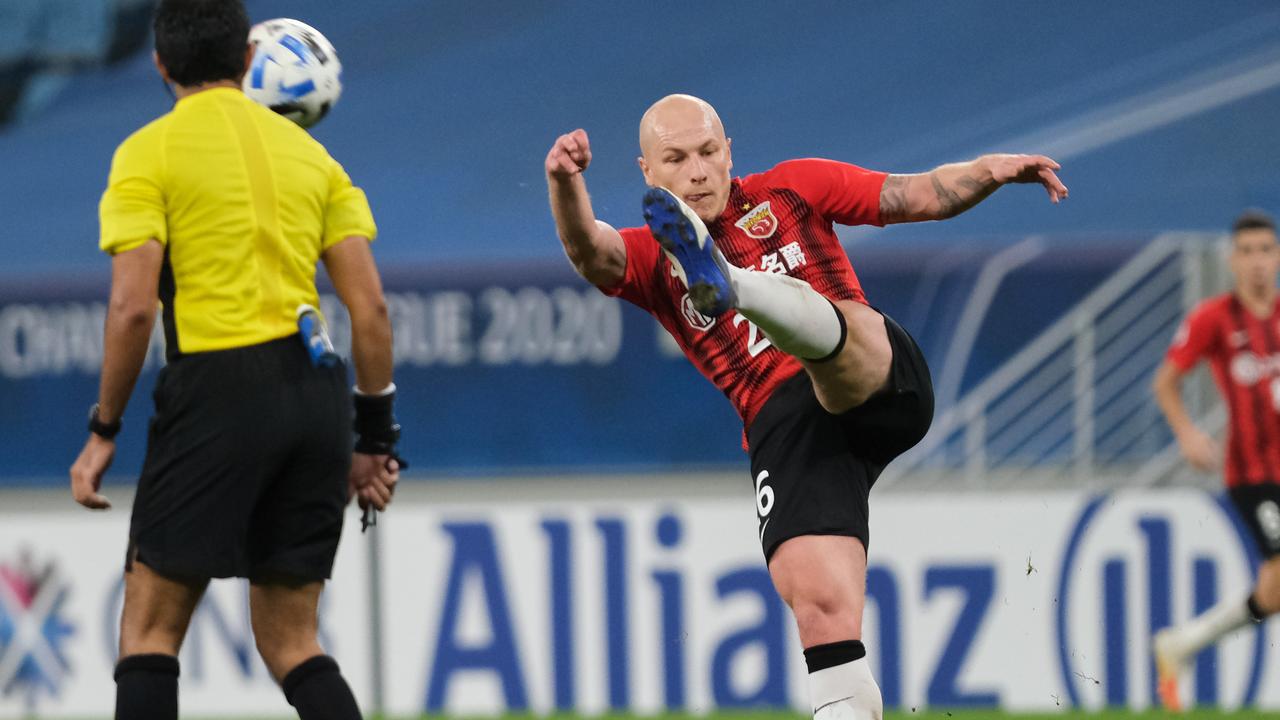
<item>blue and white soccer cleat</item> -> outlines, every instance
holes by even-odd
[[[730,277],[728,263],[716,247],[703,221],[680,199],[664,188],[650,188],[643,198],[643,212],[647,225],[664,250],[689,292],[689,296],[695,308],[704,315],[716,317],[736,306],[737,298]]]

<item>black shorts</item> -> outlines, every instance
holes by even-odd
[[[827,412],[818,402],[808,372],[800,372],[777,387],[751,423],[748,439],[761,545],[767,562],[781,542],[801,535],[837,535],[858,537],[866,548],[869,542],[868,499],[870,489],[888,463],[923,439],[933,418],[934,400],[929,370],[917,343],[894,321],[885,315],[885,324],[893,353],[887,387],[861,405],[837,416]]]
[[[154,391],[155,413],[150,424],[146,456],[133,507],[127,568],[134,558],[163,575],[193,578],[245,577],[255,579],[323,580],[329,577],[341,532],[353,442],[351,397],[344,366],[314,368],[298,336],[291,336],[254,346],[182,356],[162,369]]]
[[[1280,484],[1272,483],[1262,483],[1254,485],[1244,485],[1228,489],[1228,493],[1242,520],[1249,529],[1263,558],[1267,560],[1280,554]]]

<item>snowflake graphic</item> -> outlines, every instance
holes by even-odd
[[[61,614],[70,593],[70,582],[62,577],[53,561],[46,562],[41,568],[33,561],[29,552],[23,549],[16,563],[0,560],[0,698],[20,697],[29,709],[33,709],[42,694],[55,699],[70,668],[63,645],[76,629]]]

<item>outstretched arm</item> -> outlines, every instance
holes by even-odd
[[[583,175],[591,160],[589,141],[584,130],[579,129],[559,137],[549,152],[545,162],[551,210],[556,223],[558,234],[569,259],[579,274],[591,283],[604,287],[616,286],[626,275],[626,251],[624,242],[617,230],[595,218]]]
[[[994,154],[981,156],[973,161],[943,165],[927,173],[905,175],[895,174],[886,178],[880,197],[881,221],[886,224],[948,219],[972,208],[1005,183],[1034,183],[1043,185],[1052,202],[1056,203],[1068,196],[1068,190],[1055,173],[1061,166],[1049,157],[1037,155]]]

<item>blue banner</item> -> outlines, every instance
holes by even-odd
[[[576,276],[565,262],[531,265],[498,265],[464,268],[384,267],[384,281],[394,330],[398,415],[404,429],[402,449],[416,476],[740,468],[745,462],[739,419],[725,397],[695,371],[653,318],[624,302],[608,298]],[[66,471],[85,439],[87,411],[96,398],[108,286],[106,277],[7,281],[0,287],[0,484],[55,485],[65,481]],[[1077,301],[1140,245],[1132,241],[1089,246],[1076,243],[1053,246],[1006,278],[993,298],[965,375],[967,385],[977,381]],[[856,248],[852,253],[870,299],[915,335],[937,372],[960,313],[995,249],[961,251],[938,263],[938,248]],[[110,482],[133,482],[141,466],[155,374],[163,359],[163,337],[157,327],[145,369],[130,402]],[[322,306],[340,354],[348,355],[350,341],[346,313],[331,291],[323,291]]]

